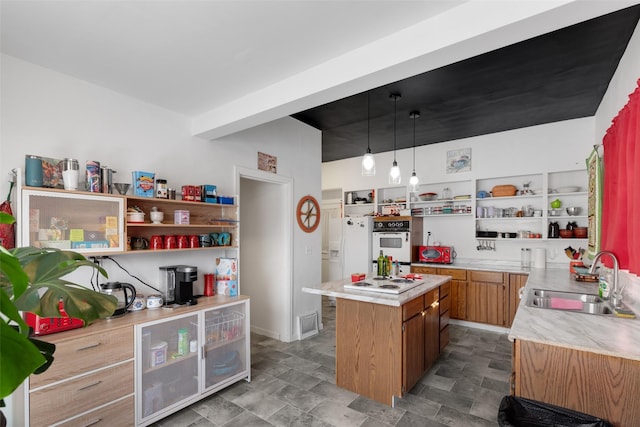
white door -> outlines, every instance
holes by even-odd
[[[341,219],[342,205],[340,200],[323,200],[321,205],[322,213],[321,217],[322,235],[322,282],[341,279],[342,275],[342,223]]]

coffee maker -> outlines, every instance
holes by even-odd
[[[197,300],[193,295],[193,284],[197,279],[197,267],[185,265],[175,265],[171,266],[160,266],[160,284],[159,289],[161,292],[166,304],[176,303],[182,305],[193,305],[197,304]]]

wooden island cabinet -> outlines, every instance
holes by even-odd
[[[440,307],[439,299],[441,286],[430,290],[398,307],[337,297],[336,307],[336,385],[393,407],[394,397],[400,397],[407,393],[433,364],[440,353]]]

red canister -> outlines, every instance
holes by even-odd
[[[214,285],[215,280],[215,275],[213,274],[205,274],[204,277],[205,281],[204,290],[204,296],[212,296],[215,294]]]

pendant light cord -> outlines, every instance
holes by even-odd
[[[397,112],[397,101],[398,95],[394,95],[394,164],[396,161],[396,130]]]
[[[371,153],[370,144],[370,92],[367,92],[367,145],[367,153]]]
[[[416,120],[416,116],[414,114],[413,121],[413,171],[415,174],[415,148],[416,146],[415,129],[416,123],[415,125]]]

